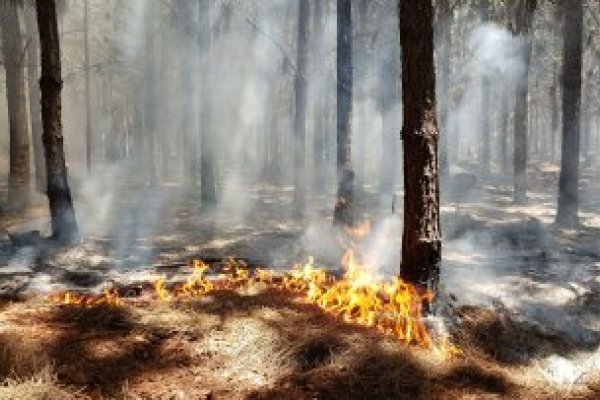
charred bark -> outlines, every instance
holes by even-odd
[[[556,223],[562,227],[576,227],[578,223],[578,194],[580,143],[580,124],[582,69],[583,7],[581,1],[575,0],[563,0],[562,5],[565,19],[563,31],[564,44],[563,49],[563,70],[561,76],[563,103],[562,101],[563,112],[561,166],[559,180],[558,206],[556,219]]]
[[[0,16],[2,24],[2,45],[6,75],[6,92],[8,111],[10,144],[8,200],[9,204],[14,207],[22,207],[26,202],[29,194],[30,176],[30,155],[28,129],[27,103],[25,77],[25,49],[19,20],[18,5],[16,1],[5,1],[0,1]]]
[[[37,0],[36,7],[41,53],[41,80],[40,78],[42,119],[43,125],[43,142],[44,146],[47,176],[47,193],[51,217],[52,237],[61,242],[71,244],[77,243],[80,239],[67,176],[63,143],[61,116],[61,92],[62,88],[60,47],[55,4],[55,0]]]
[[[25,7],[25,24],[29,43],[27,47],[27,62],[29,106],[30,131],[33,144],[33,152],[35,172],[35,185],[38,192],[43,193],[46,188],[46,177],[43,145],[42,138],[41,101],[39,82],[40,77],[39,68],[40,64],[39,59],[39,38],[34,5]]]
[[[352,168],[351,151],[352,119],[353,78],[352,57],[352,9],[351,0],[337,0],[337,177],[338,183],[337,198],[334,210],[334,223],[347,226],[353,224],[354,172]]]
[[[402,64],[403,124],[402,131],[405,199],[404,197],[404,225],[402,243],[402,258],[400,275],[405,280],[434,290],[438,287],[441,258],[441,242],[439,212],[438,141],[439,134],[437,125],[436,112],[433,30],[433,9],[431,1],[415,0],[399,0],[401,56]]]

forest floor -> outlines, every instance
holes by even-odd
[[[0,245],[0,379],[0,398],[246,399],[481,398],[551,399],[555,398],[594,399],[600,397],[600,186],[591,169],[583,173],[581,201],[582,227],[575,231],[557,229],[553,224],[557,170],[550,165],[531,166],[529,206],[513,206],[510,183],[498,177],[445,191],[443,202],[444,258],[440,306],[447,328],[463,354],[444,359],[426,349],[404,346],[368,328],[347,324],[287,293],[269,289],[218,292],[201,299],[164,303],[145,293],[122,306],[70,307],[48,303],[46,295],[63,290],[98,292],[108,286],[150,282],[161,277],[173,282],[186,277],[188,260],[198,258],[217,260],[230,256],[284,271],[312,254],[317,264],[337,269],[342,252],[331,224],[331,193],[310,199],[304,223],[292,217],[292,189],[258,184],[242,189],[233,181],[223,189],[223,204],[211,212],[200,209],[198,193],[182,192],[175,183],[150,188],[125,182],[114,188],[116,170],[110,169],[74,189],[85,243],[73,249],[58,249],[29,237],[16,246],[7,235],[37,229],[47,233],[47,213],[43,202],[31,206],[25,214],[3,212]],[[381,200],[366,187],[360,202],[364,218],[373,221],[372,231],[361,249],[377,262],[383,275],[398,272],[402,217],[391,213],[392,199]]]

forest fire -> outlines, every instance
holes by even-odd
[[[169,285],[163,277],[152,283],[153,293],[160,302],[182,301],[207,295],[218,291],[247,289],[259,284],[265,288],[283,291],[299,298],[303,302],[316,305],[327,313],[350,323],[373,328],[408,345],[415,345],[434,350],[444,355],[452,355],[458,351],[443,337],[438,338],[431,335],[424,316],[424,306],[433,300],[435,293],[416,287],[397,278],[387,281],[378,275],[373,266],[361,261],[356,249],[356,242],[370,232],[369,222],[347,230],[339,242],[346,248],[341,261],[344,273],[339,278],[326,269],[315,266],[313,258],[309,257],[306,263],[296,265],[287,273],[282,274],[271,270],[250,267],[243,261],[228,258],[220,274],[209,273],[210,266],[202,260],[194,260],[191,265],[192,271],[184,282]],[[50,301],[55,304],[88,307],[101,305],[120,306],[125,303],[116,290],[108,289],[96,296],[66,292],[50,296]]]

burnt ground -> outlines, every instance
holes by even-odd
[[[163,275],[172,280],[182,279],[190,258],[219,259],[230,256],[283,270],[313,254],[319,265],[338,268],[341,249],[330,222],[331,192],[310,200],[305,223],[293,218],[291,189],[255,183],[244,190],[225,188],[223,205],[214,210],[203,210],[198,195],[168,183],[152,188],[123,182],[115,189],[113,170],[86,185],[76,186],[77,212],[86,240],[75,249],[61,249],[27,236],[16,247],[8,236],[37,229],[45,234],[48,229],[44,201],[32,204],[25,214],[3,210],[0,245],[0,327],[0,377],[7,380],[0,389],[0,398],[250,398],[496,398],[597,398],[600,394],[600,249],[599,184],[590,169],[582,181],[582,227],[576,231],[560,230],[553,226],[557,172],[553,167],[532,165],[530,203],[526,206],[512,206],[510,183],[495,176],[487,184],[477,180],[462,190],[447,190],[443,200],[444,258],[440,312],[463,355],[444,361],[424,350],[404,347],[367,329],[345,324],[287,295],[261,290],[251,293],[222,292],[195,302],[161,304],[145,295],[125,307],[81,309],[48,304],[43,294],[67,288],[94,292],[111,285],[150,281]],[[391,213],[391,201],[378,199],[367,187],[360,199],[365,218],[373,221],[373,232],[361,247],[385,274],[394,274],[399,261],[401,216]]]

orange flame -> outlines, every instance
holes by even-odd
[[[158,299],[165,302],[188,298],[201,297],[218,290],[234,290],[248,287],[258,281],[270,288],[277,289],[300,295],[305,302],[315,304],[323,310],[348,322],[373,328],[385,334],[392,335],[402,343],[418,345],[435,351],[445,356],[457,354],[459,350],[451,344],[445,337],[433,338],[430,334],[423,312],[423,306],[433,301],[434,293],[426,289],[422,289],[396,278],[390,281],[383,280],[376,272],[374,267],[362,262],[356,254],[354,240],[363,237],[369,233],[371,224],[365,223],[347,231],[349,243],[343,256],[341,262],[345,272],[342,278],[337,279],[324,269],[315,267],[312,257],[303,265],[297,265],[287,274],[279,275],[273,271],[257,268],[252,274],[245,262],[228,258],[221,277],[210,279],[205,275],[210,266],[201,260],[193,261],[192,272],[183,284],[169,288],[164,278],[159,279],[153,283],[154,291]],[[50,300],[55,303],[89,307],[101,304],[105,304],[118,306],[124,304],[115,290],[106,290],[102,295],[94,296],[72,293],[61,293],[51,296]]]

